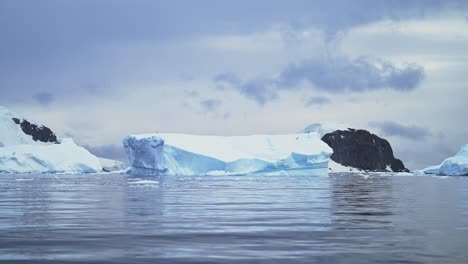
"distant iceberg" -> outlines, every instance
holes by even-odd
[[[327,174],[328,162],[333,150],[321,141],[319,133],[311,133],[307,134],[273,135],[233,136],[205,136],[182,134],[159,134],[131,135],[126,137],[123,142],[130,164],[130,173],[134,175],[232,175],[257,174],[278,175],[286,174],[291,175],[306,175],[312,172]]]
[[[432,166],[422,170],[423,173],[428,174],[444,175],[451,176],[468,176],[468,143],[467,145],[462,146],[459,152],[453,157],[448,158],[443,161],[440,165],[436,166]]]

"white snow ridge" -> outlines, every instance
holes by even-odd
[[[130,174],[137,175],[230,175],[257,174],[280,175],[286,174],[303,175],[309,174],[313,170],[327,174],[328,162],[333,150],[320,140],[320,135],[315,133],[307,134],[273,135],[233,136],[205,136],[182,134],[159,134],[131,135],[126,137],[123,142],[131,167]]]

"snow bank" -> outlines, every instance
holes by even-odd
[[[428,174],[446,175],[451,176],[468,176],[468,143],[467,145],[462,146],[459,152],[453,157],[448,158],[443,161],[440,165],[436,166],[432,166],[422,170],[423,173]]]
[[[75,144],[72,139],[63,139],[61,144],[39,145],[32,145],[24,144],[5,147],[0,147],[0,172],[17,173],[92,173],[101,171],[102,168],[98,158],[90,153],[85,149]]]
[[[329,158],[332,152],[331,148],[320,140],[320,135],[315,133],[307,134],[273,135],[231,136],[202,136],[183,134],[152,134],[127,136],[123,142],[131,167],[131,173],[135,175],[157,175],[161,174],[178,175],[213,175],[228,174],[232,175],[253,174],[307,174],[307,170],[322,169],[326,172]]]

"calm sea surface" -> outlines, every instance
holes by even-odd
[[[288,177],[256,176],[229,176],[139,178],[123,175],[30,175],[0,175],[0,263],[311,263],[468,263],[468,177],[390,176],[340,174],[328,176]]]

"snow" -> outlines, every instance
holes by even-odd
[[[102,171],[102,167],[99,159],[82,147],[76,145],[72,139],[63,139],[60,144],[37,142],[33,140],[31,136],[24,133],[19,125],[14,122],[13,118],[30,120],[10,111],[4,107],[0,106],[0,172],[13,173],[93,173]],[[104,166],[115,167],[120,164],[109,160],[101,160],[104,164]]]
[[[459,152],[453,157],[448,158],[443,161],[440,165],[436,166],[432,166],[422,170],[423,173],[428,174],[444,175],[451,176],[468,176],[468,143],[467,145],[462,146]]]
[[[5,147],[0,147],[0,172],[15,173],[90,173],[102,171],[98,158],[90,153],[85,149],[75,144],[72,139],[63,139],[61,144],[39,145],[35,145],[23,144]]]
[[[338,163],[330,159],[329,163],[328,164],[328,169],[330,173],[336,173],[353,172],[358,172],[362,171],[358,169],[353,167],[348,167]]]
[[[313,123],[308,126],[299,132],[303,133],[307,133],[316,132],[322,136],[323,136],[328,133],[333,132],[337,130],[349,130],[347,129],[352,127],[348,125],[348,124],[336,122],[326,122],[322,123]]]
[[[31,136],[24,133],[19,125],[15,124],[12,118],[16,118],[23,119],[22,117],[2,106],[0,106],[0,147],[4,147],[9,146],[21,144],[27,144],[40,145],[41,143],[34,141]]]
[[[307,134],[235,136],[206,136],[183,134],[148,134],[127,136],[123,142],[131,167],[131,174],[138,175],[157,175],[161,174],[178,175],[220,175],[225,174],[229,175],[258,174],[269,174],[277,172],[292,174],[307,174],[306,170],[319,169],[326,169],[329,158],[332,152],[331,148],[320,140],[320,135],[315,133]]]
[[[126,169],[126,167],[125,163],[118,161],[100,157],[98,157],[100,163],[103,170],[109,172],[120,172]]]

